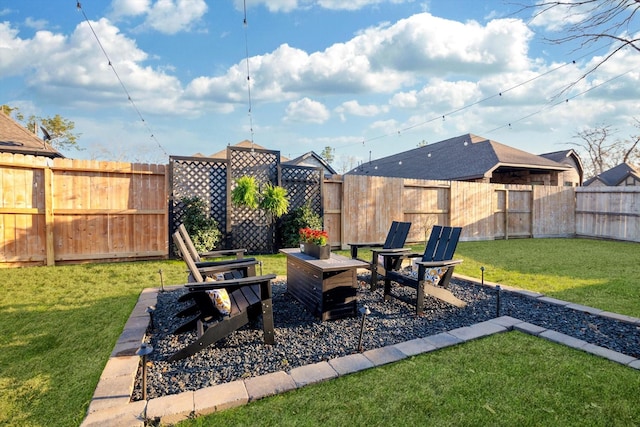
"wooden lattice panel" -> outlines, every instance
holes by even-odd
[[[229,212],[232,241],[232,246],[236,248],[244,248],[253,253],[274,253],[274,230],[267,217],[261,210],[253,210],[243,207],[229,206]],[[235,187],[235,180],[244,175],[254,177],[261,188],[268,183],[279,186],[278,168],[280,160],[279,152],[274,151],[229,147],[228,152],[229,161],[230,193]]]
[[[184,206],[180,200],[186,197],[199,197],[209,203],[209,215],[215,219],[224,235],[227,228],[227,218],[226,214],[227,202],[227,162],[218,160],[202,158],[191,158],[171,157],[170,161],[171,175],[171,198],[169,207],[170,211],[170,236],[175,231],[182,221]],[[223,242],[221,246],[228,247],[228,242]]]
[[[289,212],[309,202],[312,210],[320,216],[322,216],[322,181],[323,177],[321,168],[296,166],[288,166],[284,165],[282,168],[282,186],[287,190],[287,194],[289,198]]]

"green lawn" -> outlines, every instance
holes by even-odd
[[[316,425],[322,422],[331,425],[417,425],[640,425],[637,401],[640,390],[640,373],[611,362],[517,333],[509,333],[444,350],[261,401],[236,410],[196,420],[193,425]],[[167,261],[8,269],[0,269],[0,314],[0,425],[21,426],[75,426],[81,423],[102,370],[142,288],[160,286],[160,268],[166,285],[182,283],[187,279],[183,262]],[[485,266],[485,279],[536,291],[573,302],[640,317],[640,246],[636,243],[613,242],[578,239],[516,240],[460,243],[456,256],[465,260],[455,271],[480,278],[480,267]],[[282,255],[260,256],[264,272],[285,275],[286,266]]]

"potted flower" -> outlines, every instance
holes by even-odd
[[[301,252],[313,257],[320,259],[328,259],[330,256],[330,247],[328,244],[328,235],[327,231],[308,228],[302,228],[299,230],[300,240],[300,248]]]

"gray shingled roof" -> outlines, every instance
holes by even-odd
[[[405,178],[412,178],[432,180],[466,180],[477,179],[490,176],[493,171],[499,167],[511,167],[544,170],[564,171],[570,168],[557,162],[471,134],[467,134],[362,164],[347,174],[364,174]]]
[[[306,153],[291,160],[283,161],[284,164],[293,165],[304,165],[309,164],[315,166],[314,162],[322,166],[328,174],[333,175],[338,173],[328,164],[326,160],[312,150]],[[308,161],[308,159],[316,159],[314,160]]]
[[[633,176],[635,179],[640,180],[640,172],[633,166],[627,163],[622,163],[608,170],[603,172],[595,177],[591,178],[584,183],[586,187],[595,180],[600,180],[605,186],[617,186],[629,176]]]
[[[0,152],[7,152],[20,154],[46,156],[51,158],[64,156],[43,140],[39,138],[31,132],[30,132],[2,111],[0,111]]]

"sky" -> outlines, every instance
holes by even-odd
[[[629,49],[620,51],[595,72],[580,78],[614,48],[603,43],[580,49],[579,45],[555,44],[545,41],[571,20],[557,12],[532,18],[533,9],[521,10],[516,1],[438,0],[104,0],[98,1],[0,0],[0,103],[16,107],[26,116],[52,117],[57,114],[74,122],[80,150],[64,150],[68,158],[167,163],[169,156],[209,155],[246,139],[291,159],[313,150],[320,155],[326,146],[333,148],[333,167],[341,173],[361,163],[468,133],[473,133],[536,154],[575,148],[577,131],[608,124],[622,140],[638,133],[634,118],[640,119],[640,54]]]

